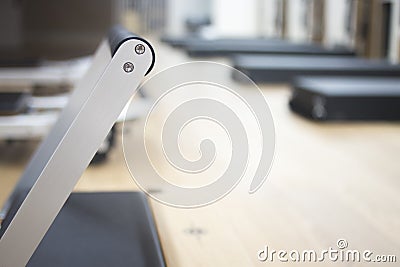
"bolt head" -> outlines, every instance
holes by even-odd
[[[141,44],[137,44],[135,47],[135,50],[136,54],[140,55],[144,53],[145,51],[145,46]]]
[[[133,63],[129,62],[126,62],[125,64],[124,62],[123,69],[126,73],[129,73],[133,71],[134,70],[134,66]]]

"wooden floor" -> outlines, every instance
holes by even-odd
[[[285,86],[261,86],[273,114],[277,138],[275,160],[268,179],[261,189],[252,195],[248,194],[251,177],[245,176],[240,184],[227,196],[214,204],[196,209],[179,209],[151,201],[163,249],[168,266],[280,266],[279,262],[259,262],[256,253],[266,245],[271,249],[297,250],[312,249],[319,251],[336,246],[337,239],[343,238],[347,240],[350,249],[370,250],[377,254],[395,254],[400,262],[400,123],[327,123],[319,124],[308,121],[292,113],[288,108],[289,88]],[[79,191],[137,190],[136,186],[125,165],[120,140],[105,164],[89,167],[75,188]],[[23,169],[36,143],[0,144],[0,205],[4,202]],[[160,45],[157,70],[187,60],[180,52]],[[359,264],[340,262],[339,266],[364,266]],[[128,135],[134,135],[137,121],[131,126],[132,130]],[[334,265],[327,261],[317,266]],[[297,262],[295,266],[304,266]]]

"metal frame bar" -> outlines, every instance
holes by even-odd
[[[113,45],[104,40],[98,50],[92,64],[87,74],[74,92],[68,104],[61,114],[59,119],[30,162],[21,179],[25,187],[33,186],[0,240],[0,267],[12,267],[25,266],[34,252],[72,191],[74,187],[126,104],[154,63],[154,52],[148,43],[140,38],[129,37],[120,41],[115,51]],[[134,68],[132,72],[126,72],[123,67],[126,62],[133,62]],[[146,48],[143,54],[135,53],[135,48],[139,43]]]

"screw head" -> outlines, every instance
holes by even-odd
[[[123,69],[126,73],[129,73],[133,71],[134,70],[134,66],[133,63],[129,62],[126,62],[125,64],[124,62]]]
[[[145,46],[141,44],[137,44],[135,47],[135,50],[136,54],[140,55],[144,53],[145,51]]]

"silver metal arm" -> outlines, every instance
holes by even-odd
[[[2,236],[0,240],[0,267],[14,267],[25,266],[49,228],[92,158],[126,104],[154,63],[154,52],[148,43],[141,39],[132,37],[123,40],[115,46],[115,40],[109,42],[103,41],[95,55],[92,66],[73,94],[68,104],[54,127],[35,154],[21,179],[33,185],[28,194]]]

